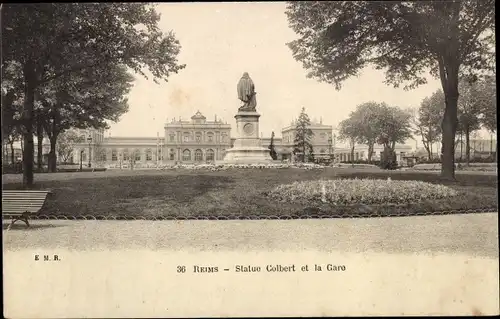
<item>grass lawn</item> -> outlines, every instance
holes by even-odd
[[[457,174],[457,182],[441,181],[436,173],[431,172],[399,171],[386,171],[359,169],[346,169],[328,168],[321,170],[284,169],[234,169],[213,172],[207,171],[174,170],[158,171],[112,171],[89,173],[69,173],[39,174],[35,176],[36,189],[51,189],[55,193],[47,202],[41,215],[61,216],[80,218],[93,216],[97,219],[115,217],[119,219],[131,218],[144,219],[191,219],[196,218],[221,219],[244,218],[248,219],[267,218],[354,217],[421,215],[431,212],[445,212],[486,209],[497,212],[497,174]],[[330,204],[298,203],[276,203],[265,195],[276,186],[296,181],[339,178],[365,178],[386,179],[390,176],[394,180],[416,180],[447,185],[458,191],[459,196],[438,200],[431,200],[399,206],[375,205],[334,206]],[[20,175],[3,177],[3,189],[21,189]]]

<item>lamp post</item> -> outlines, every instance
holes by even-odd
[[[87,140],[89,144],[89,155],[88,166],[90,169],[91,165],[91,147],[92,137],[89,135],[87,139]]]
[[[330,163],[331,165],[333,161],[332,160],[332,137],[330,134],[328,139],[329,147],[329,158],[331,163]]]

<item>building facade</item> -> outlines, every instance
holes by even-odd
[[[222,122],[221,120],[207,121],[206,117],[199,111],[191,117],[191,121],[173,121],[165,125],[165,140],[166,162],[185,162],[189,163],[198,162],[211,162],[224,159],[225,151],[231,147],[231,140],[230,136],[231,126]]]
[[[155,137],[117,137],[105,136],[104,131],[91,129],[78,131],[81,136],[81,143],[76,143],[73,148],[72,162],[84,166],[115,168],[146,167],[154,167],[178,163],[208,163],[223,160],[226,151],[234,145],[235,138],[231,138],[231,125],[216,119],[210,121],[199,111],[188,120],[173,120],[164,124],[163,137],[159,134]],[[314,134],[311,141],[315,159],[321,159],[334,158],[336,162],[343,162],[354,160],[366,160],[368,155],[368,149],[366,145],[356,145],[352,160],[350,148],[336,141],[338,134],[332,126],[323,124],[321,120],[319,122],[313,121],[309,127]],[[282,137],[274,137],[274,145],[278,156],[277,160],[293,160],[293,148],[296,131],[296,122],[292,123],[281,130]],[[398,161],[413,149],[408,145],[396,145],[396,152]],[[372,160],[378,160],[384,148],[380,145],[375,145]],[[261,137],[261,147],[269,148],[271,141],[271,137]]]

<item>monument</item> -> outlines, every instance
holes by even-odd
[[[257,103],[256,98],[255,85],[247,72],[245,72],[239,81],[237,87],[238,98],[244,104],[238,108],[238,112],[235,116],[236,122],[236,138],[233,147],[227,151],[224,160],[225,163],[244,164],[258,164],[273,163],[269,149],[261,146],[261,141],[259,137],[259,120],[260,114],[257,113],[256,108]]]

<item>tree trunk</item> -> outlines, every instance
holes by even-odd
[[[428,156],[429,162],[432,158],[432,150],[431,148],[427,146],[428,147],[425,147],[428,154]]]
[[[57,164],[56,146],[57,136],[58,135],[54,134],[50,137],[50,150],[48,160],[48,164],[49,172],[56,172]]]
[[[369,143],[368,146],[368,161],[370,164],[372,160],[373,152],[374,144],[373,143]]]
[[[305,137],[304,139],[303,144],[303,148],[302,157],[303,155],[302,162],[305,163],[306,161],[305,146]]]
[[[490,134],[490,156],[492,159],[493,155],[493,136],[494,135]]]
[[[34,152],[33,129],[33,120],[36,77],[34,66],[32,62],[29,61],[25,63],[23,73],[24,73],[25,87],[25,95],[23,115],[24,132],[23,133],[24,146],[23,153],[23,186],[26,188],[32,188],[34,177],[33,172]]]
[[[470,132],[467,126],[465,129],[466,148],[466,166],[469,166],[470,162]]]
[[[354,166],[354,153],[355,145],[356,144],[352,143],[351,150],[351,162],[353,168]]]
[[[40,119],[37,119],[37,167],[40,172],[43,170],[43,128]]]
[[[442,125],[442,135],[441,158],[442,167],[441,170],[441,175],[444,179],[455,180],[455,164],[454,157],[455,146],[454,148],[457,122],[457,111],[458,91],[456,94],[448,93],[446,99],[446,105]]]
[[[11,164],[14,164],[15,162],[14,147],[14,141],[13,141],[8,144],[10,144],[11,154]]]

